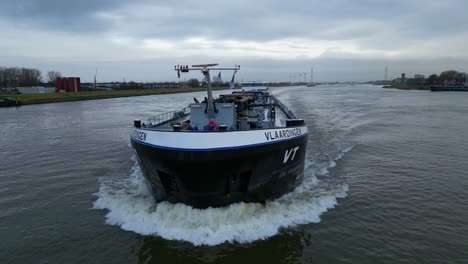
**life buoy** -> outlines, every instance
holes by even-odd
[[[214,128],[214,130],[218,130],[218,124],[213,120],[211,120],[208,122],[208,126],[213,126]]]

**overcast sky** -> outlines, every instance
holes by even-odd
[[[304,0],[271,1],[261,0],[210,1],[180,1],[62,0],[0,0],[0,66],[37,67],[43,71],[56,70],[67,76],[79,76],[84,81],[91,81],[97,67],[99,81],[166,81],[178,80],[173,70],[174,64],[220,63],[224,66],[242,65],[237,79],[274,81],[289,80],[292,72],[310,72],[310,66],[315,68],[315,81],[362,81],[383,79],[385,66],[389,68],[389,78],[394,78],[404,72],[408,75],[438,73],[449,68],[468,72],[468,0],[425,1],[417,0],[331,0],[324,1]],[[189,73],[186,78],[202,77],[198,74]]]

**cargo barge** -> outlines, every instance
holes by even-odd
[[[243,86],[241,91],[236,91],[213,98],[210,81],[210,71],[232,70],[235,74],[241,68],[216,68],[217,64],[203,64],[205,65],[181,66],[174,67],[178,74],[190,71],[199,71],[204,74],[208,83],[207,96],[202,102],[196,99],[184,109],[153,117],[145,121],[134,120],[134,128],[131,134],[131,144],[135,150],[141,170],[149,185],[153,196],[157,202],[164,200],[175,203],[182,203],[198,208],[217,207],[239,202],[262,202],[275,199],[293,190],[302,182],[304,175],[304,163],[309,131],[303,119],[299,119],[281,102],[272,94],[267,86],[258,83]]]

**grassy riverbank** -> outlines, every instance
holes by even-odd
[[[404,90],[430,90],[430,85],[416,85],[398,84],[392,84],[390,85],[385,86],[382,88],[390,88]]]
[[[61,102],[73,101],[88,100],[102,99],[122,97],[139,96],[163,94],[178,93],[192,92],[201,91],[205,91],[207,88],[163,88],[159,89],[137,90],[122,90],[100,91],[86,91],[75,93],[59,93],[37,94],[24,94],[4,95],[0,95],[0,100],[3,100],[3,97],[11,97],[19,101],[24,105],[35,104]],[[215,88],[212,90],[221,90],[221,88]]]

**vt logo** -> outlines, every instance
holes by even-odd
[[[285,163],[290,159],[291,161],[294,160],[296,153],[299,148],[299,146],[292,149],[288,150],[286,150],[284,158],[283,163]],[[292,154],[292,158],[291,155],[291,153]],[[291,160],[290,158],[291,157]]]

